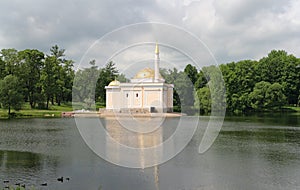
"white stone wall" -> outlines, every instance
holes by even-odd
[[[138,109],[136,108],[145,109],[149,109],[149,111],[151,107],[155,107],[156,112],[166,112],[173,109],[173,85],[162,83],[121,83],[120,86],[106,86],[106,109]]]
[[[120,88],[116,87],[112,87],[110,88],[106,88],[106,109],[120,109],[120,108],[122,105],[120,99]]]

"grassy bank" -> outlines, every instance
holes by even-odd
[[[11,112],[13,113],[13,117],[18,118],[42,118],[61,117],[61,113],[64,112],[71,111],[73,110],[72,105],[71,103],[68,103],[64,104],[60,105],[62,106],[52,105],[48,108],[50,109],[31,109],[29,104],[24,104],[21,110],[17,111],[13,110]],[[6,109],[0,109],[0,119],[7,119],[8,117],[8,110]]]
[[[64,112],[66,112],[73,111],[72,102],[68,102],[70,103],[66,103],[59,105],[61,106],[53,105],[49,105],[49,109],[31,109],[29,103],[27,103],[23,105],[21,110],[17,111],[13,110],[10,111],[13,113],[13,117],[16,118],[54,118],[61,117],[61,113]],[[7,119],[8,117],[8,111],[9,110],[0,108],[0,119]],[[105,105],[102,103],[96,103],[96,110],[98,110],[100,108],[105,108]],[[75,108],[78,109],[82,109],[82,108],[81,104],[78,104],[78,108],[76,105]]]
[[[71,103],[66,103],[61,105],[61,106],[54,105],[50,105],[48,109],[31,109],[29,104],[28,103],[23,105],[22,109],[19,111],[12,110],[13,116],[16,118],[50,118],[61,117],[61,113],[64,112],[73,111],[72,103],[70,102]],[[276,111],[272,110],[266,111],[256,112],[259,113],[282,112],[295,112],[295,114],[300,114],[300,107],[286,106],[281,109]],[[184,108],[183,112],[187,113],[189,115],[194,115],[200,110],[198,110],[193,107],[189,107],[191,108]],[[8,117],[8,111],[9,110],[0,108],[0,119],[7,119]],[[96,103],[96,111],[100,108],[104,108],[105,106],[106,105],[100,103]],[[175,106],[174,107],[174,112],[181,112],[181,107]],[[228,115],[232,114],[227,112]],[[79,110],[81,106],[78,106]],[[254,112],[249,112],[252,113]]]

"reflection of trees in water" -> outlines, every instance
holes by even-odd
[[[28,152],[9,151],[0,151],[0,153],[1,167],[10,168],[16,168],[20,167],[25,168],[35,168],[40,166],[41,164],[41,155]]]
[[[232,146],[233,143],[230,145],[237,151],[244,153],[246,149],[249,154],[250,150],[248,147],[252,147],[251,151],[253,155],[259,153],[268,163],[277,165],[288,164],[300,159],[298,148],[294,146],[296,143],[300,142],[300,131],[298,130],[283,128],[263,128],[255,129],[251,129],[243,130],[239,130],[221,131],[221,135],[218,143],[222,144],[224,140],[224,143],[229,136],[231,140],[239,143],[235,146]]]
[[[0,150],[0,178],[6,179],[13,179],[31,182],[35,179],[45,180],[50,179],[55,177],[55,171],[58,165],[58,161],[55,157],[51,156],[45,156],[45,155],[28,152],[10,151],[4,151]]]

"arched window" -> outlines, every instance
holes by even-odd
[[[136,93],[136,97],[138,98],[138,93]]]

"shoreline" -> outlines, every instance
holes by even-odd
[[[145,118],[152,117],[165,117],[169,118],[174,117],[180,117],[185,115],[187,114],[175,112],[169,113],[119,113],[109,112],[105,113],[93,112],[84,112],[80,113],[70,112],[64,112],[63,114],[62,112],[62,117],[78,117],[78,118],[82,117],[91,118],[95,117],[106,118],[125,117],[147,117]]]
[[[77,117],[133,117],[179,117],[188,114],[180,113],[181,112],[163,113],[162,115],[158,113],[118,113],[110,112],[100,113],[95,111],[93,112],[80,112],[72,111],[72,107],[68,106],[63,108],[59,107],[56,109],[51,110],[37,109],[25,109],[18,111],[11,112],[15,114],[10,118],[13,119],[19,119],[42,118],[53,118],[72,117],[76,114]],[[235,114],[237,113],[227,112],[225,117],[229,116],[241,116],[262,115],[287,113],[291,113],[296,115],[300,115],[300,107],[285,107],[279,111],[265,111],[257,112],[241,113]],[[0,109],[0,120],[5,120],[10,119],[8,115],[7,110],[3,109]],[[205,114],[202,116],[209,116],[209,114]],[[64,116],[64,114],[69,114],[68,116]]]

